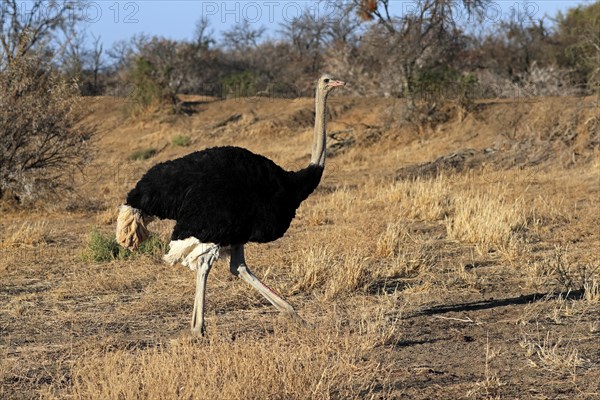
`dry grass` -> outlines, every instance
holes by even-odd
[[[377,253],[383,258],[382,262],[376,270],[375,277],[386,284],[400,278],[405,278],[414,284],[416,281],[410,279],[418,277],[421,284],[427,281],[431,281],[432,275],[439,275],[440,271],[436,271],[436,266],[440,261],[438,252],[427,239],[413,234],[410,234],[405,226],[400,224],[389,225],[386,230],[380,237],[377,244]],[[434,277],[433,281],[439,280]]]
[[[5,349],[0,350],[0,382],[3,382],[10,378],[11,374],[11,363],[8,356],[8,347],[3,348]],[[4,385],[0,385],[0,397],[7,398],[10,394],[7,387]]]
[[[342,332],[327,334],[296,332],[287,330],[260,340],[241,338],[234,341],[223,339],[219,334],[201,343],[183,339],[170,346],[130,351],[122,350],[107,353],[103,351],[89,351],[86,358],[78,360],[73,367],[73,384],[70,393],[77,398],[133,399],[148,398],[166,399],[181,398],[241,399],[256,398],[297,399],[313,398],[317,399],[370,397],[378,392],[380,397],[389,381],[386,377],[386,368],[375,361],[364,361],[363,343],[355,343],[354,338]]]
[[[296,292],[309,292],[317,288],[321,290],[326,299],[331,299],[338,296],[349,295],[355,292],[366,284],[366,276],[369,264],[369,259],[364,250],[356,248],[350,251],[342,251],[333,247],[332,245],[325,244],[316,246],[301,251],[291,265],[291,273],[298,278],[292,290]]]
[[[590,303],[595,304],[600,303],[600,274],[597,274],[592,277],[584,282],[583,287],[585,295],[585,300]]]
[[[396,343],[398,339],[397,317],[392,319],[388,314],[396,308],[394,302],[381,302],[368,312],[358,313],[343,306],[335,309],[330,318],[318,320],[316,328],[306,329],[285,323],[273,326],[273,332],[263,331],[240,334],[238,330],[231,331],[227,328],[212,331],[210,337],[198,340],[185,335],[169,341],[156,343],[150,348],[116,349],[108,351],[101,345],[86,345],[83,356],[75,359],[70,368],[69,384],[66,395],[78,398],[132,399],[149,398],[164,399],[181,398],[185,399],[202,398],[228,399],[267,398],[285,399],[372,398],[387,398],[391,390],[390,374],[393,368],[393,361],[381,362],[374,357],[374,349]],[[46,391],[45,398],[58,398],[54,392]]]
[[[589,362],[581,357],[576,347],[569,343],[565,343],[561,338],[555,339],[551,339],[551,331],[544,334],[539,333],[534,337],[527,335],[524,336],[520,344],[525,350],[531,364],[536,367],[545,369],[556,372],[564,372],[572,374],[576,374],[578,368],[583,366]]]
[[[490,348],[489,338],[486,338],[485,359],[484,378],[473,385],[474,387],[466,393],[466,398],[474,398],[497,399],[501,398],[498,393],[505,384],[491,368],[490,364],[497,356],[494,350]]]
[[[390,215],[396,215],[407,218],[420,220],[435,221],[443,218],[449,213],[451,205],[451,180],[447,177],[443,175],[433,179],[424,179],[418,178],[414,180],[405,180],[397,181],[381,189],[377,193],[377,199],[389,205]]]
[[[337,222],[346,221],[355,217],[357,206],[362,205],[364,199],[357,197],[362,195],[362,191],[358,192],[356,188],[352,188],[345,186],[339,186],[334,189],[324,200],[317,203],[308,212],[307,221],[310,226],[328,225]],[[331,210],[337,210],[333,214]],[[332,219],[335,214],[336,220]]]
[[[406,227],[406,222],[398,222],[388,223],[388,224],[385,230],[379,237],[376,246],[375,255],[384,258],[389,258],[395,256],[399,253],[401,243],[410,238],[410,234]]]
[[[7,237],[3,245],[14,246],[24,245],[29,246],[34,246],[47,243],[52,241],[53,231],[49,223],[43,220],[41,221],[26,221],[21,224],[17,224],[10,226],[7,230]]]
[[[599,276],[598,155],[590,131],[572,125],[584,120],[582,99],[549,99],[525,104],[487,103],[460,123],[443,124],[435,134],[421,134],[395,127],[362,129],[364,117],[373,114],[372,99],[337,99],[341,105],[330,129],[353,129],[355,144],[330,158],[321,187],[304,202],[285,237],[273,243],[247,246],[246,259],[257,276],[282,293],[312,327],[307,330],[290,323],[248,285],[230,274],[226,260],[218,261],[209,276],[207,292],[207,338],[194,341],[186,335],[193,304],[194,274],[180,266],[168,267],[159,260],[165,247],[155,246],[149,254],[121,257],[112,248],[115,211],[135,182],[151,165],[207,146],[233,144],[264,154],[290,169],[305,165],[310,151],[310,111],[306,121],[296,121],[313,106],[311,99],[206,102],[201,113],[159,124],[148,119],[131,125],[109,104],[95,115],[107,133],[98,140],[98,166],[111,166],[75,181],[80,198],[90,201],[67,212],[28,214],[8,212],[0,223],[0,398],[96,398],[100,399],[243,398],[306,399],[558,398],[589,399],[598,397]],[[497,148],[501,157],[484,166],[408,180],[397,178],[401,166],[426,162],[463,148]],[[511,154],[531,141],[542,144],[526,151],[556,149],[536,164],[527,164],[528,153],[515,153],[519,164],[511,163]],[[109,250],[109,257],[95,260],[80,257],[89,252],[93,225],[100,234],[99,249]],[[158,243],[169,243],[173,222],[159,220],[149,225]],[[163,148],[150,159],[122,164],[135,148]],[[560,139],[560,127],[580,133],[569,149]],[[233,106],[243,116],[234,124],[208,129],[229,117]],[[175,134],[190,137],[190,147],[169,146]],[[547,121],[542,113],[560,109],[564,113]],[[520,128],[513,138],[505,126]],[[562,156],[570,151],[580,163]]]
[[[527,262],[522,265],[520,269],[524,277],[523,287],[536,290],[547,287],[552,283],[555,278],[553,269],[549,267],[547,260],[532,260],[534,261]]]
[[[118,207],[115,206],[98,213],[96,217],[96,222],[101,225],[112,225],[116,224],[117,219],[118,215]]]
[[[73,277],[78,283],[76,286],[65,282],[57,286],[55,293],[62,298],[76,298],[82,295],[99,295],[111,293],[116,293],[140,290],[147,285],[149,280],[153,280],[144,269],[136,268],[132,265],[124,265],[113,262],[106,264],[99,264],[92,268],[82,268],[74,272],[77,275]]]
[[[454,195],[452,200],[453,208],[452,214],[444,220],[449,238],[455,240],[477,245],[487,252],[490,248],[507,249],[515,240],[515,232],[523,228],[525,222],[522,203],[521,199],[509,200],[500,190],[493,190],[489,193],[467,192]]]

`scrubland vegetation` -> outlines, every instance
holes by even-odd
[[[380,100],[381,112],[373,113],[370,99],[332,97],[332,130],[352,129],[353,143],[338,148],[331,140],[332,153],[322,185],[302,206],[286,237],[274,243],[249,246],[247,258],[254,270],[294,304],[311,328],[297,326],[282,317],[251,288],[229,274],[226,260],[217,262],[208,283],[208,337],[198,340],[187,336],[194,286],[193,273],[179,266],[169,268],[160,260],[173,223],[160,220],[149,225],[156,235],[141,252],[130,254],[116,248],[113,237],[116,209],[133,183],[154,163],[181,155],[190,150],[172,143],[175,131],[202,145],[237,144],[267,155],[291,169],[309,162],[312,117],[297,119],[313,100],[216,101],[201,105],[198,113],[169,122],[122,123],[126,118],[109,98],[94,100],[92,120],[107,129],[96,145],[100,154],[78,179],[70,212],[56,205],[25,210],[5,210],[2,226],[1,388],[3,397],[86,398],[406,398],[593,398],[598,395],[600,270],[598,224],[599,191],[598,114],[594,98],[546,98],[531,102],[478,103],[479,110],[460,122],[455,119],[426,132],[384,127],[375,142],[369,132],[392,101]],[[576,136],[569,144],[547,133],[558,128],[550,118],[545,126],[537,117],[559,111],[571,116],[565,119]],[[534,151],[524,140],[495,133],[521,115],[516,135],[528,135],[533,120],[539,133]],[[130,162],[129,153],[143,142],[164,149],[151,158]],[[227,118],[233,104],[243,117],[216,130],[210,127]],[[543,162],[539,162],[538,148],[545,148]]]
[[[83,67],[73,83],[67,71],[45,67],[17,85],[9,73],[33,73],[25,61],[39,54],[34,47],[5,47],[0,69],[1,101],[9,107],[16,104],[47,125],[45,140],[21,118],[11,119],[12,108],[2,107],[0,235],[0,398],[197,399],[306,398],[453,399],[591,399],[600,397],[600,117],[597,94],[597,64],[590,63],[596,37],[585,34],[597,21],[598,3],[567,12],[552,25],[502,24],[497,31],[451,53],[446,41],[419,62],[416,75],[385,69],[386,57],[367,41],[391,34],[399,46],[384,54],[402,56],[407,32],[397,25],[385,26],[385,2],[366,1],[345,15],[350,36],[325,35],[317,48],[286,39],[320,22],[308,18],[282,28],[282,41],[263,40],[251,25],[237,27],[219,44],[200,23],[197,43],[169,43],[159,37],[122,43],[123,59],[109,68]],[[117,210],[128,191],[150,166],[209,146],[237,145],[265,155],[288,169],[302,168],[310,159],[314,101],[308,96],[313,77],[325,68],[348,79],[348,88],[330,97],[328,159],[323,182],[302,206],[285,237],[273,243],[246,246],[248,265],[291,302],[310,326],[298,326],[282,317],[254,290],[230,274],[226,259],[217,261],[208,280],[207,337],[190,338],[188,324],[193,304],[194,274],[180,266],[168,267],[161,260],[172,229],[172,221],[155,221],[148,226],[155,235],[136,254],[122,250],[113,239]],[[167,62],[158,49],[176,49],[176,55],[208,56],[202,78],[184,69],[175,92],[152,72],[159,60],[141,58],[146,54]],[[464,88],[478,86],[478,96],[422,96],[413,84],[433,79],[436,84],[461,81]],[[121,79],[152,90],[136,92],[145,98],[84,97],[79,94],[108,94]],[[445,62],[451,70],[440,70],[434,59],[489,61],[483,70]],[[40,86],[52,94],[54,119],[40,111]],[[207,89],[216,78],[221,88],[243,87],[249,98]],[[286,59],[272,54],[298,55],[285,69],[266,63]],[[28,164],[28,150],[37,149],[38,164]],[[296,85],[291,97],[282,80]],[[515,87],[521,95],[505,97]],[[425,13],[420,23],[433,23]],[[235,33],[251,39],[238,41]]]

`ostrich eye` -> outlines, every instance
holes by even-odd
[[[329,78],[325,78],[324,81],[324,83],[327,83],[331,80]]]

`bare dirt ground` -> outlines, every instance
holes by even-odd
[[[124,115],[125,103],[109,98],[90,99],[91,120],[102,131],[92,145],[96,154],[92,164],[69,175],[76,190],[60,202],[26,210],[3,207],[0,228],[0,399],[57,398],[134,399],[306,399],[310,398],[439,399],[600,399],[600,112],[595,98],[547,98],[478,103],[475,110],[459,120],[449,107],[447,123],[421,129],[397,122],[403,103],[393,100],[335,97],[330,98],[329,153],[325,176],[317,191],[303,204],[285,237],[271,244],[247,246],[249,267],[291,302],[312,327],[299,327],[279,316],[271,306],[242,281],[228,274],[227,260],[218,261],[208,281],[208,336],[197,340],[187,334],[193,302],[194,276],[188,269],[163,265],[159,253],[96,263],[88,258],[91,231],[113,232],[117,207],[141,175],[153,164],[210,146],[235,144],[265,155],[288,169],[303,167],[310,158],[313,100],[232,99],[224,101],[190,99],[190,115],[150,115],[132,122]],[[172,223],[160,220],[149,227],[168,243]],[[152,150],[150,159],[130,161],[134,152]],[[189,138],[189,146],[178,146],[177,135]]]

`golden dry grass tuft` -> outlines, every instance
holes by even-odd
[[[509,199],[500,191],[495,191],[491,193],[478,193],[477,191],[454,194],[452,199],[453,211],[445,220],[446,230],[450,239],[477,245],[485,251],[491,248],[506,249],[516,241],[515,232],[525,228],[525,216],[521,199]]]
[[[384,258],[388,258],[398,254],[400,243],[406,239],[409,235],[405,228],[405,223],[401,222],[395,222],[393,223],[388,223],[384,232],[379,237],[376,246],[375,255]]]
[[[431,179],[417,178],[413,180],[402,180],[394,182],[385,187],[377,193],[377,198],[382,201],[390,205],[390,211],[395,215],[412,219],[434,221],[444,218],[450,210],[451,204],[451,182],[449,178],[443,175]]]
[[[7,237],[3,244],[7,245],[19,246],[22,245],[33,246],[47,243],[52,241],[53,231],[48,221],[40,220],[42,221],[26,221],[21,224],[16,224],[9,227],[7,231]]]
[[[302,250],[291,264],[291,272],[297,279],[292,290],[296,292],[308,292],[319,288],[327,299],[345,295],[347,296],[362,288],[366,283],[369,259],[365,251],[359,248],[348,251],[343,251],[328,244],[318,244],[308,249]]]
[[[397,222],[388,225],[386,229],[379,237],[377,242],[376,253],[380,258],[380,262],[373,275],[376,281],[385,285],[392,281],[399,279],[406,279],[409,286],[414,285],[417,281],[413,279],[418,277],[418,279],[421,283],[428,280],[427,276],[431,274],[436,274],[435,267],[440,255],[429,241],[419,235],[409,232],[405,222]]]

